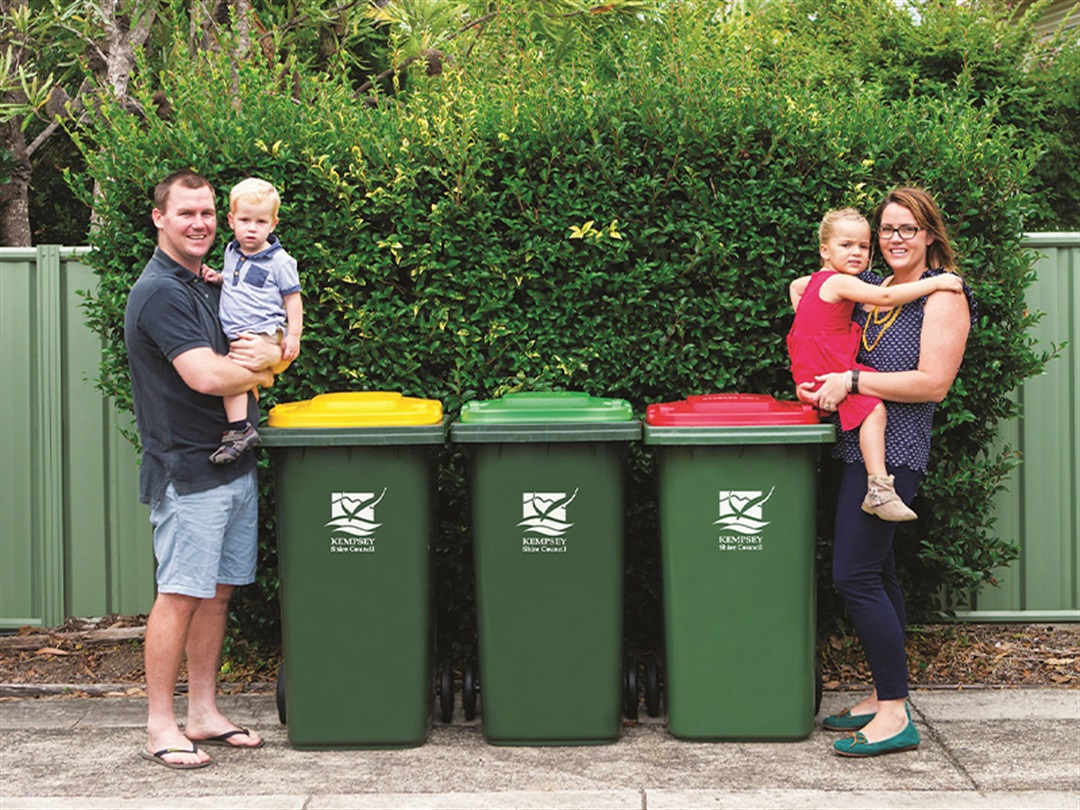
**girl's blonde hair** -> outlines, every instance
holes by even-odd
[[[272,204],[271,214],[275,219],[278,214],[280,203],[280,196],[272,184],[264,180],[249,177],[236,184],[230,191],[230,211],[235,213],[238,200],[254,205],[261,205],[268,202]]]
[[[821,221],[818,233],[820,243],[824,245],[832,235],[836,225],[839,221],[846,220],[856,221],[870,229],[870,223],[864,215],[856,209],[849,207],[827,211]]]
[[[837,224],[842,221],[851,221],[856,222],[866,227],[868,231],[872,229],[867,218],[856,209],[849,207],[838,209],[834,209],[827,212],[822,219],[818,230],[819,244],[825,245],[834,232]]]

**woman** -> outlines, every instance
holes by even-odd
[[[926,472],[934,407],[945,398],[959,369],[974,316],[974,303],[966,286],[964,296],[942,291],[892,309],[857,307],[854,316],[864,327],[858,361],[879,371],[847,371],[819,376],[820,388],[805,382],[798,391],[801,399],[831,413],[850,392],[879,397],[887,403],[886,463],[899,495],[909,506]],[[833,454],[843,461],[834,540],[833,581],[842,596],[871,668],[875,687],[872,694],[857,705],[823,721],[827,729],[853,732],[833,745],[838,754],[860,757],[913,749],[921,742],[907,708],[907,670],[904,634],[906,619],[904,601],[897,581],[893,545],[896,526],[861,510],[867,478],[859,448],[857,430],[840,433]],[[881,252],[893,275],[883,280],[869,273],[863,278],[878,284],[904,284],[955,270],[955,260],[940,211],[925,190],[901,187],[888,194],[874,213],[875,227]]]

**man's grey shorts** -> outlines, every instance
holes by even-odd
[[[180,594],[200,598],[212,598],[218,585],[244,585],[254,582],[257,556],[258,521],[257,473],[253,470],[228,484],[201,492],[179,496],[170,482],[162,500],[151,508],[151,522],[154,528],[154,552],[158,562],[157,577],[158,592]]]

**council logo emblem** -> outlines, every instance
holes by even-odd
[[[712,524],[721,526],[723,530],[747,535],[758,534],[770,523],[764,519],[762,507],[771,497],[775,489],[775,486],[766,494],[761,491],[719,491],[719,519]]]
[[[360,537],[366,537],[371,535],[383,524],[376,522],[375,508],[385,496],[387,491],[385,486],[381,493],[347,492],[331,492],[331,520],[324,525],[332,528],[338,533]]]
[[[523,492],[523,520],[516,525],[535,533],[550,537],[563,536],[574,524],[567,521],[567,506],[577,497],[578,489],[568,496],[566,492]]]

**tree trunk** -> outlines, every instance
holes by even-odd
[[[242,107],[242,99],[240,93],[238,63],[247,58],[251,48],[250,31],[250,5],[249,0],[233,0],[233,12],[235,20],[235,30],[237,37],[235,50],[232,57],[230,70],[231,74],[230,91],[233,109],[239,112]]]
[[[142,11],[134,21],[121,8],[119,17],[117,0],[103,0],[100,5],[101,21],[105,32],[106,50],[106,81],[116,98],[126,98],[135,60],[136,50],[144,45],[156,17],[158,2],[151,2],[139,10],[137,3],[132,3],[131,9]],[[94,209],[101,193],[100,181],[95,178],[93,191]],[[99,225],[96,213],[91,210],[91,230]]]
[[[0,245],[7,247],[27,247],[31,245],[31,231],[29,219],[28,191],[32,173],[32,167],[24,133],[21,127],[25,116],[20,114],[0,123],[0,149],[8,151],[12,165],[10,176],[0,184]],[[0,0],[0,14],[9,14],[26,6],[26,0]],[[3,102],[21,105],[28,100],[18,87],[2,94]],[[22,47],[11,44],[8,49],[13,61],[10,67],[13,73],[19,70],[23,57]]]
[[[135,19],[130,18],[133,9],[137,8],[137,4],[132,3],[132,9],[118,9],[117,0],[105,0],[100,5],[101,18],[105,33],[106,47],[107,83],[116,97],[121,98],[126,96],[135,62],[135,51],[142,47],[146,40],[157,13],[156,3],[147,3]]]
[[[10,178],[0,186],[0,245],[7,247],[27,247],[31,245],[31,231],[29,217],[28,190],[32,172],[32,168],[24,134],[20,128],[21,116],[0,124],[0,147],[10,151],[13,164]]]

